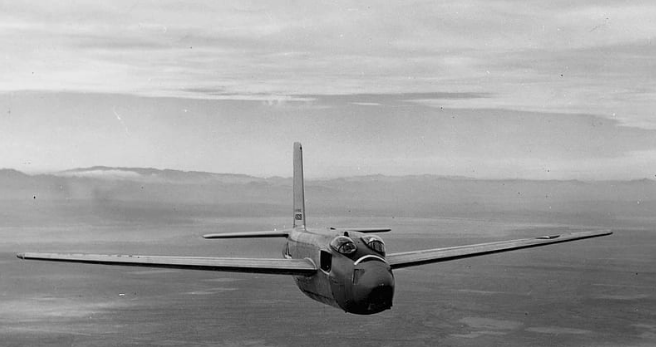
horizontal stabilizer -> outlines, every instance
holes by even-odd
[[[202,236],[207,239],[232,238],[257,238],[280,237],[287,237],[290,231],[282,230],[280,231],[261,231],[241,232],[219,233],[206,234]]]
[[[543,236],[532,238],[521,239],[452,247],[407,252],[388,254],[386,258],[393,269],[432,263],[441,262],[516,250],[584,239],[609,235],[613,233],[609,230],[601,230],[599,231],[592,231],[578,232],[567,234]]]
[[[349,231],[365,233],[381,233],[390,232],[392,228],[360,228],[354,227],[356,228],[331,228],[331,229],[339,231]]]
[[[117,255],[83,254],[39,253],[21,253],[16,256],[23,259],[68,262],[125,266],[184,269],[211,271],[258,273],[308,276],[314,274],[317,270],[313,262],[307,259],[277,259],[255,258],[233,258],[199,257],[157,256],[135,255]]]

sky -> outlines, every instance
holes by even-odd
[[[319,178],[374,174],[395,175],[435,174],[500,179],[656,179],[656,47],[656,4],[652,1],[481,1],[352,1],[193,1],[0,1],[0,166],[35,173],[93,166],[149,167],[269,176],[291,176],[292,142],[304,142],[306,177]]]

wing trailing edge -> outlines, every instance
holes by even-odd
[[[469,245],[398,253],[388,254],[386,258],[392,269],[414,266],[425,264],[448,261],[516,250],[553,244],[573,241],[596,237],[611,235],[613,231],[607,230],[602,230],[598,231],[590,231],[578,232],[567,234],[542,236],[534,238],[530,238]]]
[[[315,265],[310,259],[278,259],[256,258],[233,258],[199,257],[159,256],[135,255],[117,255],[83,254],[41,253],[21,253],[16,256],[23,259],[66,262],[126,266],[163,268],[184,269],[211,271],[239,272],[307,276],[314,274],[317,270]]]

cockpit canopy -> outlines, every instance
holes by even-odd
[[[355,252],[357,248],[355,244],[351,238],[344,236],[336,236],[330,243],[331,248],[340,253],[345,255],[349,255]]]
[[[371,249],[380,254],[384,256],[385,254],[385,246],[383,241],[379,236],[375,235],[366,235],[361,238],[364,243]]]

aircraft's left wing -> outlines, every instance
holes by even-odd
[[[392,269],[453,260],[521,249],[548,245],[552,244],[572,241],[589,238],[604,236],[612,234],[611,230],[602,230],[600,231],[589,231],[558,235],[543,236],[539,237],[487,243],[453,247],[433,249],[398,253],[388,254],[386,258]]]
[[[256,231],[240,232],[218,233],[206,234],[202,237],[208,239],[233,238],[255,238],[278,237],[288,237],[290,231],[286,230],[281,230],[279,231],[276,230],[272,231]]]
[[[310,259],[277,259],[255,258],[233,258],[199,257],[157,256],[135,255],[116,255],[82,254],[38,253],[21,253],[16,256],[22,259],[98,264],[128,266],[184,269],[212,271],[219,271],[276,274],[310,276],[318,270],[315,265]]]

